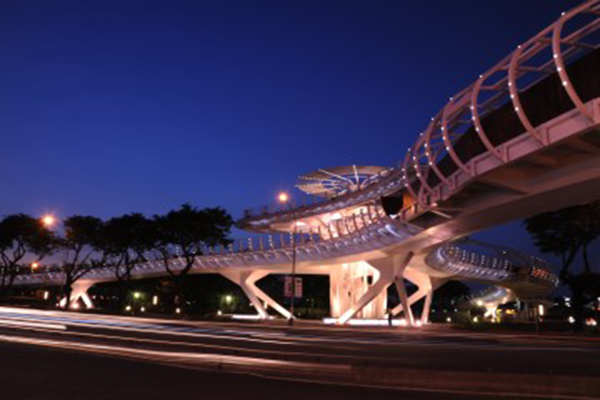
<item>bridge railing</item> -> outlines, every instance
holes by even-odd
[[[268,235],[262,238],[250,238],[229,246],[209,247],[200,255],[196,257],[196,264],[194,268],[242,266],[248,260],[258,260],[262,263],[291,263],[293,248],[297,251],[298,261],[308,260],[312,257],[330,257],[342,252],[362,251],[385,244],[388,239],[395,243],[398,233],[389,231],[390,226],[395,226],[380,207],[365,207],[360,212],[339,220],[332,221],[321,230],[293,235]],[[516,263],[504,257],[497,257],[470,251],[453,244],[442,245],[427,257],[427,263],[434,268],[438,267],[464,277],[497,281],[515,280],[524,266],[530,267],[527,278],[539,283],[556,285],[558,279],[549,272],[542,260],[531,256],[519,258],[530,262]],[[15,284],[35,284],[62,283],[64,276],[58,268],[56,271],[18,276]],[[132,272],[132,276],[157,274],[165,271],[163,261],[150,259],[146,262],[137,264]],[[114,279],[115,269],[110,266],[103,266],[89,271],[83,278],[93,280]],[[172,269],[184,268],[185,264],[182,259],[174,257],[170,262]],[[406,232],[407,238],[415,232]]]
[[[394,169],[387,169],[377,173],[369,182],[369,184],[356,191],[347,193],[334,198],[319,197],[319,196],[304,195],[296,198],[292,198],[288,201],[284,203],[279,202],[275,202],[259,207],[244,209],[242,220],[252,218],[276,214],[284,214],[293,210],[297,212],[332,202],[346,202],[355,197],[364,197],[364,195],[370,193],[369,189],[373,189],[373,185],[381,184],[385,179],[390,177],[393,173]]]
[[[406,188],[423,207],[429,207],[442,196],[438,189],[443,185],[452,188],[458,183],[452,178],[457,172],[472,177],[477,173],[469,162],[482,153],[489,152],[501,163],[508,162],[506,151],[501,144],[524,133],[543,145],[548,144],[548,138],[534,127],[575,107],[592,125],[594,121],[583,102],[600,95],[595,89],[596,85],[586,85],[581,79],[597,78],[599,73],[597,60],[598,38],[593,36],[600,27],[599,1],[589,1],[563,14],[557,21],[524,43],[493,67],[484,73],[472,84],[450,99],[446,105],[431,121],[428,127],[406,154],[402,171],[408,184]],[[565,34],[563,28],[568,21],[573,23],[569,32]],[[585,62],[576,63],[590,52],[593,56]],[[564,90],[565,96],[547,96]],[[583,69],[590,73],[578,74]]]
[[[460,186],[459,176],[473,178],[477,173],[472,161],[484,153],[489,153],[501,164],[509,161],[507,149],[503,144],[520,135],[526,135],[542,145],[548,144],[549,137],[546,132],[536,129],[543,123],[573,108],[592,126],[597,123],[585,102],[599,96],[600,60],[598,33],[600,26],[600,0],[590,0],[561,15],[559,19],[530,39],[520,45],[510,54],[483,74],[473,83],[449,99],[448,103],[433,117],[427,127],[408,150],[392,187],[387,187],[387,193],[400,190],[408,191],[421,212],[430,209]],[[243,220],[246,226],[263,225],[278,219],[283,220],[342,208],[359,203],[331,200],[319,207],[297,208],[270,213],[267,208],[258,216],[250,212]],[[365,188],[366,200],[377,200],[376,190]],[[357,199],[362,195],[358,192],[347,196]],[[382,181],[377,186],[386,184]]]
[[[493,246],[486,245],[479,242],[470,242],[480,247],[484,245],[486,249],[478,251],[472,251],[453,243],[443,245],[426,257],[427,264],[434,268],[469,276],[474,280],[483,278],[487,280],[493,278],[499,281],[523,280],[523,279],[555,288],[558,284],[558,277],[551,272],[547,263],[538,257],[517,252],[511,251],[518,254],[505,255],[487,255],[484,250],[490,249],[495,250]]]
[[[354,246],[359,247],[377,242],[384,234],[375,232],[370,235],[365,234],[388,219],[381,208],[371,206],[363,209],[359,213],[325,224],[317,229],[295,234],[284,234],[270,235],[240,239],[226,246],[206,246],[196,258],[197,266],[225,267],[245,264],[241,261],[236,264],[230,262],[238,258],[242,261],[245,257],[261,259],[265,262],[279,263],[290,263],[294,247],[298,253],[299,260],[309,254],[323,254],[327,252],[344,251],[352,252]],[[64,275],[58,266],[55,270],[36,273],[29,273],[18,275],[15,284],[27,284],[55,282],[62,282]],[[136,265],[131,272],[133,277],[140,274],[150,274],[165,270],[163,261],[159,259],[153,259],[148,253],[146,262],[142,262]],[[114,278],[116,271],[114,266],[106,265],[91,269],[85,274],[84,279],[105,279],[109,277]],[[184,269],[185,263],[181,257],[174,256],[170,261],[173,270]]]

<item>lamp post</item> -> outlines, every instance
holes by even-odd
[[[292,271],[291,275],[292,281],[292,295],[290,307],[289,312],[290,312],[290,316],[288,320],[288,325],[293,327],[294,321],[294,311],[296,288],[296,244],[297,226],[296,215],[294,211],[292,215],[293,219],[292,242]],[[283,192],[278,195],[278,199],[281,204],[286,204],[289,200],[289,194]]]
[[[51,228],[57,222],[56,217],[50,214],[44,214],[46,215],[42,216],[41,221],[42,225],[46,227],[47,228]]]

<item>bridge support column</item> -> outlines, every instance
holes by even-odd
[[[329,268],[330,287],[330,303],[331,317],[338,318],[354,305],[367,291],[379,273],[376,269],[366,262],[362,261],[346,263],[333,266]],[[376,319],[384,318],[387,302],[387,291],[383,291],[361,310],[355,314],[353,318]]]
[[[433,278],[423,273],[413,270],[405,270],[404,278],[417,285],[418,290],[411,295],[407,300],[408,306],[410,307],[422,299],[425,298],[423,309],[420,318],[421,324],[427,324],[429,321],[429,317],[433,296],[433,292],[447,281],[446,279]],[[392,310],[392,315],[395,316],[401,313],[404,309],[404,304],[402,302]]]
[[[391,265],[387,264],[377,265],[369,264],[379,273],[374,277],[376,280],[369,288],[364,295],[359,298],[357,302],[350,307],[338,320],[338,324],[344,324],[352,318],[379,295],[389,287],[396,279],[398,273],[402,273],[412,258],[413,254],[414,253],[410,252],[404,257],[400,256],[395,256]],[[406,296],[406,292],[404,291],[404,300],[407,305]],[[404,285],[400,286],[404,290]]]
[[[428,323],[429,321],[429,317],[431,306],[433,295],[433,288],[431,284],[432,283],[430,283],[427,288],[427,293],[425,298],[425,302],[422,310],[421,319],[421,324],[424,325]],[[429,281],[431,282],[431,278]]]
[[[255,285],[257,281],[267,276],[271,272],[257,270],[251,271],[222,271],[221,274],[233,282],[239,285],[252,303],[256,309],[262,320],[268,318],[268,314],[262,303],[263,302],[274,309],[286,319],[295,318],[291,316],[290,312],[274,300]]]
[[[259,299],[263,301],[270,307],[274,309],[287,320],[292,319],[297,319],[290,312],[278,303],[255,285],[254,283],[270,274],[270,272],[266,271],[253,271],[250,276],[250,285],[252,289]]]
[[[408,325],[413,327],[414,323],[414,319],[410,305],[407,296],[405,285],[404,286],[405,271],[411,259],[412,259],[413,253],[411,252],[403,259],[398,256],[393,257],[394,280],[397,289],[406,319]]]
[[[262,303],[253,290],[252,291],[251,285],[252,285],[249,281],[249,276],[251,272],[231,271],[225,271],[220,274],[240,286],[245,294],[251,302],[258,314],[261,319],[266,319],[268,316],[268,314]]]
[[[87,292],[94,284],[94,282],[84,281],[77,281],[72,285],[71,290],[71,296],[70,301],[69,308],[74,309],[79,308],[78,301],[81,300],[86,308],[89,309],[95,308],[94,307],[93,303]],[[63,297],[59,302],[59,306],[65,308],[67,304],[67,297]]]

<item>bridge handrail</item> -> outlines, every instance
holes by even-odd
[[[208,266],[217,267],[227,267],[244,265],[244,261],[257,259],[261,262],[290,263],[292,259],[292,252],[295,245],[298,260],[310,259],[311,255],[331,257],[335,253],[342,252],[346,249],[364,251],[368,246],[373,247],[373,242],[377,242],[377,246],[396,243],[399,233],[391,230],[395,227],[397,230],[401,222],[386,216],[380,207],[368,207],[367,211],[330,223],[326,232],[320,232],[320,236],[313,235],[291,236],[289,241],[281,240],[278,245],[271,234],[268,247],[254,247],[257,238],[250,238],[245,246],[243,240],[238,247],[232,245],[217,252],[212,249],[207,250],[205,254],[197,257],[195,269]],[[489,257],[462,249],[454,243],[441,245],[426,258],[427,263],[434,268],[441,266],[430,259],[441,252],[445,270],[453,269],[456,274],[464,277],[474,275],[493,281],[502,281],[515,280],[522,267],[500,257]],[[61,281],[61,272],[57,271],[43,274],[19,275],[17,281],[21,284],[44,283]],[[534,263],[529,276],[536,278],[538,283],[545,285],[554,278],[539,258],[531,257]],[[136,266],[131,274],[163,272],[165,268],[161,260],[149,260]],[[92,280],[115,276],[114,267],[104,266],[89,271],[83,278]],[[172,259],[173,269],[184,268],[184,262],[180,259]]]
[[[379,172],[369,180],[369,184],[355,191],[346,193],[342,195],[332,198],[310,195],[304,195],[300,197],[290,199],[287,203],[273,202],[269,204],[258,207],[248,208],[244,210],[242,219],[258,217],[266,215],[285,213],[292,209],[299,213],[302,209],[316,207],[331,202],[344,202],[356,197],[361,197],[368,193],[372,186],[382,182],[386,179],[391,178],[395,171],[390,168]]]
[[[468,250],[460,246],[460,242],[442,244],[426,257],[426,263],[435,269],[454,272],[459,271],[470,274],[472,278],[476,280],[481,278],[490,279],[497,279],[502,281],[523,279],[551,287],[558,286],[558,277],[550,272],[547,262],[535,256],[521,254],[521,262],[516,262],[514,258],[499,256],[488,256],[480,252]],[[474,242],[481,246],[482,242]]]
[[[404,189],[410,193],[422,211],[437,207],[438,201],[444,197],[442,185],[454,190],[457,186],[456,177],[457,173],[464,173],[473,178],[476,173],[470,164],[479,154],[470,154],[467,160],[460,159],[461,152],[457,146],[469,132],[481,142],[485,149],[502,163],[508,161],[506,152],[501,145],[505,142],[495,143],[499,138],[493,138],[486,132],[484,120],[502,105],[510,105],[523,129],[522,133],[543,144],[548,140],[543,133],[537,131],[523,106],[520,94],[553,74],[558,76],[566,93],[579,113],[591,123],[595,122],[572,83],[565,60],[574,60],[583,54],[598,50],[599,44],[584,43],[583,39],[600,29],[600,0],[590,0],[562,14],[559,19],[519,46],[502,60],[480,76],[476,81],[449,99],[448,103],[434,116],[426,130],[420,134],[414,145],[409,148],[400,168],[394,175],[394,185],[381,192],[389,193]],[[246,214],[240,223],[250,227],[259,226],[274,220],[286,221],[307,215],[335,210],[360,203],[360,201],[341,201],[346,200],[372,200],[377,198],[375,187],[384,185],[384,181],[340,198],[320,203],[320,207],[310,206],[270,212],[266,208],[261,215]],[[566,22],[577,22],[576,28],[563,38],[563,28]],[[550,47],[552,54],[551,60],[546,61],[536,60]],[[517,83],[522,78],[530,78],[526,87],[519,90]],[[575,19],[585,14],[592,17],[592,21],[580,21]],[[491,84],[486,83],[497,75],[502,75]],[[480,102],[483,93],[491,94]],[[524,65],[537,61],[537,65]]]
[[[196,256],[196,263],[201,264],[203,260],[209,260],[216,265],[223,267],[228,265],[227,261],[234,256],[242,256],[268,258],[272,255],[283,256],[281,262],[289,263],[291,259],[291,252],[295,246],[301,261],[303,252],[321,247],[328,249],[337,248],[342,241],[346,242],[345,247],[355,244],[359,245],[364,244],[351,241],[355,237],[362,237],[370,240],[371,236],[365,236],[369,231],[373,231],[385,223],[392,222],[380,208],[370,207],[360,214],[356,214],[350,217],[332,221],[319,231],[306,234],[287,234],[271,235],[241,239],[227,246],[206,247],[201,255]],[[59,270],[42,273],[28,273],[18,275],[16,281],[29,282],[46,277],[52,278],[63,273]],[[162,260],[152,260],[148,259],[147,262],[136,265],[132,273],[140,270],[157,269],[165,269]],[[114,274],[114,268],[110,266],[102,266],[90,270],[84,277],[88,279],[93,279],[99,275]],[[174,269],[177,270],[177,263],[183,268],[183,261],[181,257],[176,257],[171,260],[175,265]],[[374,236],[382,237],[385,233],[380,232]]]

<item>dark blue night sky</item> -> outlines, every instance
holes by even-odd
[[[578,2],[561,0],[447,1],[342,1],[320,0],[170,1],[4,0],[0,4],[0,126],[3,141],[0,150],[0,215],[23,211],[36,215],[49,210],[63,217],[74,214],[93,214],[104,218],[134,211],[154,215],[188,202],[200,206],[224,206],[238,218],[244,208],[271,202],[279,190],[292,188],[298,175],[322,167],[352,164],[395,165],[443,102],[533,34]],[[485,239],[531,251],[532,245],[517,222],[479,236]]]

